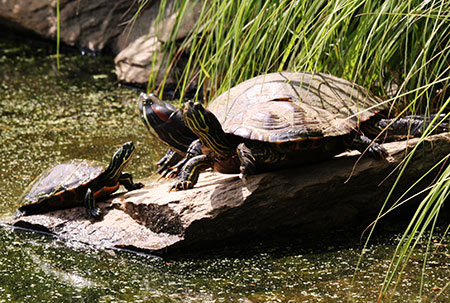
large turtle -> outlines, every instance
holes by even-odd
[[[377,113],[386,109],[386,105],[361,86],[328,74],[300,72],[281,72],[259,76],[243,82],[217,97],[206,109],[199,103],[187,102],[183,114],[183,122],[199,139],[192,142],[186,151],[187,144],[182,145],[185,158],[177,164],[171,174],[179,177],[173,188],[178,190],[192,188],[198,180],[199,173],[210,166],[221,173],[240,173],[244,180],[248,175],[294,165],[312,162],[331,157],[348,149],[355,149],[381,159],[386,156],[386,152],[381,145],[368,138],[365,134],[380,131],[373,126],[379,119]],[[166,139],[158,136],[170,146],[181,139],[172,128],[162,126],[168,119],[156,121],[151,117],[160,116],[171,117],[172,121],[181,119],[180,111],[166,107],[158,107],[159,113],[153,110],[152,105],[156,97],[142,94],[139,101],[143,120],[149,130],[157,128],[164,129]],[[172,163],[167,164],[164,158],[159,163],[167,169]],[[184,128],[180,127],[176,130],[179,132]],[[406,120],[398,124],[406,124]]]
[[[68,208],[79,205],[85,205],[88,215],[94,217],[99,217],[101,213],[100,209],[96,206],[95,199],[106,197],[110,195],[114,192],[122,185],[129,191],[144,187],[142,183],[133,183],[132,176],[128,173],[122,173],[123,170],[133,154],[135,149],[133,142],[126,142],[113,155],[108,167],[102,165],[91,161],[81,160],[75,160],[65,163],[59,164],[46,170],[32,182],[19,200],[20,206],[15,217],[22,215],[30,215],[40,213],[44,213],[52,210]]]

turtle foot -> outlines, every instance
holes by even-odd
[[[170,167],[168,171],[163,174],[162,177],[169,179],[172,179],[178,177],[179,173],[180,173],[180,169],[177,167]]]
[[[180,169],[175,166],[165,167],[160,166],[156,171],[155,173],[160,175],[160,178],[176,178],[178,175],[180,171]]]
[[[256,173],[256,169],[255,164],[256,160],[251,149],[243,143],[242,143],[238,145],[237,149],[237,153],[239,157],[241,164],[239,168],[240,172],[239,178],[245,183],[246,185],[248,176]]]
[[[183,159],[183,156],[182,156],[171,149],[169,149],[165,155],[156,163],[154,164],[159,167],[157,168],[156,173],[161,175],[163,177],[167,177],[167,176],[172,174],[173,172],[173,167]]]
[[[142,188],[144,187],[144,184],[142,183],[134,183],[132,184],[130,189],[127,190],[130,191]]]
[[[241,174],[240,172],[239,177],[244,185],[246,185],[248,183],[248,179],[246,175],[242,173]]]
[[[363,153],[367,152],[369,155],[378,160],[384,160],[389,154],[386,150],[382,145],[378,143],[373,141],[367,137],[363,135],[356,135],[350,142],[346,143],[347,145],[350,149],[355,149]]]
[[[13,217],[14,221],[15,220],[23,216],[24,216],[28,215],[26,213],[26,211],[17,210],[14,214]]]
[[[174,183],[174,184],[170,189],[169,191],[175,190],[175,191],[191,189],[194,185],[193,182],[187,180],[183,181],[179,180],[178,181]]]
[[[389,155],[385,148],[381,145],[375,142],[372,142],[371,146],[369,147],[368,152],[375,158],[379,160],[384,160]]]

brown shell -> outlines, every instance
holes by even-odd
[[[258,76],[243,82],[217,97],[207,108],[215,114],[221,123],[225,131],[242,137],[260,141],[275,142],[295,141],[310,138],[345,135],[357,127],[359,123],[367,120],[386,106],[378,104],[382,101],[373,96],[369,91],[358,85],[343,79],[328,74],[299,72],[281,72]]]
[[[39,203],[48,198],[62,193],[67,190],[71,190],[81,186],[83,186],[95,179],[106,170],[104,166],[93,161],[83,160],[73,160],[66,163],[62,163],[49,168],[40,174],[28,187],[24,194],[19,200],[20,206]]]

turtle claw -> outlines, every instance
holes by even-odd
[[[170,171],[168,171],[165,177],[168,178],[175,178],[179,175],[180,171],[181,170],[177,167],[172,167]]]
[[[240,172],[239,177],[244,185],[247,185],[248,181],[248,179],[246,175],[242,173],[241,174]]]
[[[162,158],[157,162],[154,164],[158,167],[155,172],[165,178],[173,178],[177,176],[178,176],[179,168],[178,170],[174,170],[178,163],[183,160],[183,157],[171,149],[169,149],[164,157]]]
[[[170,179],[178,177],[180,170],[180,168],[176,166],[171,166],[173,167],[159,167],[156,171],[155,173],[160,175],[159,179],[163,178]]]
[[[179,170],[177,169],[169,168],[161,172],[159,172],[160,176],[158,179],[162,179],[163,178],[168,179],[172,179],[177,177],[179,172]]]
[[[87,214],[89,218],[99,219],[102,215],[102,213],[100,209],[98,208],[93,208],[91,209],[87,209]]]
[[[23,216],[26,216],[26,211],[17,210],[14,214],[13,217],[14,220],[18,219]]]
[[[166,178],[171,172],[171,168],[169,167],[159,167],[156,171],[155,173],[160,175],[160,178]]]

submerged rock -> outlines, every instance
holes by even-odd
[[[241,237],[256,238],[275,231],[292,232],[299,234],[317,234],[357,222],[370,222],[378,213],[398,175],[397,166],[408,152],[417,144],[418,139],[384,144],[390,155],[385,161],[378,161],[369,157],[360,158],[357,152],[344,153],[330,160],[302,167],[251,176],[245,186],[236,175],[224,175],[212,172],[202,174],[195,188],[187,191],[168,192],[173,180],[156,182],[141,189],[120,195],[99,205],[104,214],[103,221],[92,221],[86,218],[83,206],[39,215],[18,218],[12,221],[13,225],[48,231],[63,239],[82,242],[103,247],[121,247],[160,254],[178,252]],[[394,193],[393,201],[421,176],[450,152],[450,134],[439,134],[426,139],[419,147],[400,180]],[[437,174],[441,167],[437,167],[429,177],[424,179],[413,192],[417,192],[426,187]]]

